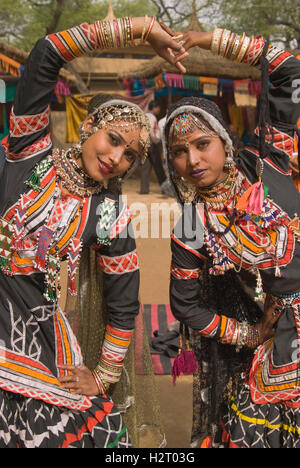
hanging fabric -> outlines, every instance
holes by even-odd
[[[203,86],[203,91],[204,95],[217,96],[218,96],[218,87],[219,83],[218,78],[208,77],[200,77],[200,82]]]
[[[199,91],[201,87],[200,86],[200,82],[199,77],[195,76],[188,75],[184,75],[183,77],[184,85],[184,89]]]
[[[184,88],[184,80],[182,75],[181,74],[177,74],[167,73],[165,75],[167,85],[172,88]]]

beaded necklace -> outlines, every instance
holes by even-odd
[[[85,173],[83,169],[78,166],[72,155],[71,150],[66,151],[55,149],[52,154],[52,159],[57,175],[61,181],[63,187],[73,194],[81,198],[88,197],[101,192],[103,188],[103,184],[96,181],[91,178]]]
[[[237,201],[243,192],[244,176],[235,167],[229,174],[227,178],[219,184],[213,187],[199,191],[198,192],[199,201],[204,200],[204,210],[206,221],[206,227],[204,237],[205,244],[212,259],[212,266],[209,271],[211,275],[219,275],[232,268],[238,273],[241,272],[245,247],[242,242],[240,228],[236,223],[240,219],[247,221],[259,221],[259,225],[257,225],[257,236],[261,236],[262,231],[271,229],[276,224],[281,224],[278,217],[280,214],[275,206],[271,209],[264,209],[259,217],[252,219],[252,217],[236,209]],[[223,231],[218,230],[211,224],[209,213],[215,210],[220,211],[228,211],[229,217],[229,223]],[[230,232],[234,226],[238,241],[231,247],[241,259],[238,267],[229,259],[228,244],[221,238]],[[263,286],[259,269],[254,263],[251,269],[257,278],[256,293],[256,300],[262,300],[263,296]],[[275,276],[280,276],[280,271],[275,250],[274,252],[269,254],[274,257]],[[262,237],[261,242],[262,247],[266,249],[270,247],[270,241],[266,245]]]

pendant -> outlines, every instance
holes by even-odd
[[[242,255],[244,247],[243,246],[239,240],[233,247],[233,248],[236,252],[238,255]]]

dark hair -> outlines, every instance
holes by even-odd
[[[114,97],[112,95],[103,93],[98,93],[100,94],[97,94],[90,99],[88,106],[88,115],[92,114],[100,105],[105,103],[109,101],[114,99]]]
[[[150,111],[154,109],[156,107],[160,107],[160,105],[158,101],[154,100],[153,100],[149,103],[149,107],[148,107]]]

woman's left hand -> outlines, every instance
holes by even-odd
[[[155,23],[149,37],[148,36],[148,41],[157,54],[163,58],[171,64],[176,66],[181,73],[186,73],[186,69],[181,63],[182,60],[189,55],[181,44],[177,41],[169,34],[165,31],[163,29],[157,21]]]
[[[87,396],[95,396],[99,394],[99,390],[92,373],[87,367],[83,365],[80,367],[69,365],[61,365],[57,368],[72,372],[72,374],[67,376],[61,377],[59,380],[63,387],[70,390],[72,389],[73,393],[80,394]]]

